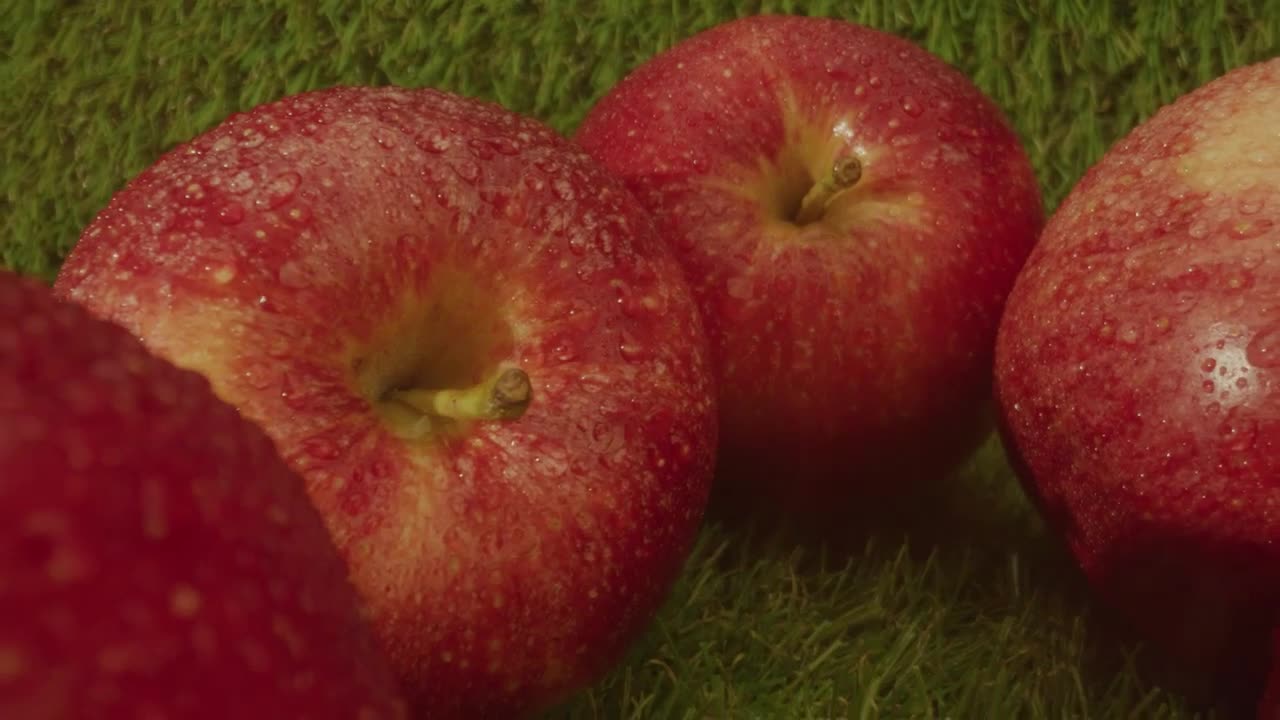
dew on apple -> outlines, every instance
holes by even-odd
[[[176,617],[188,619],[194,617],[201,608],[203,599],[200,593],[191,585],[184,583],[178,583],[172,590],[170,596],[170,611]]]
[[[290,171],[281,174],[274,178],[264,189],[265,193],[254,200],[254,205],[260,209],[276,209],[290,199],[301,183],[301,176],[296,172]]]
[[[231,201],[224,205],[218,210],[217,217],[220,222],[225,225],[235,225],[241,222],[245,215],[244,208],[238,203]]]
[[[457,177],[469,184],[475,184],[479,178],[480,172],[479,165],[470,159],[462,158],[458,158],[451,161],[450,165]]]
[[[394,132],[384,127],[375,127],[372,132],[373,139],[378,146],[385,150],[390,150],[395,148],[397,144]]]
[[[298,289],[308,288],[311,284],[308,272],[302,268],[298,262],[290,260],[283,263],[280,267],[277,274],[277,278],[282,285],[289,288]]]
[[[24,652],[18,647],[6,644],[0,646],[0,681],[8,682],[17,679],[25,673],[28,667],[28,663]]]
[[[647,352],[645,347],[640,344],[628,331],[624,330],[619,334],[619,343],[618,347],[621,357],[628,362],[633,363],[643,361],[647,356]]]
[[[1280,367],[1280,324],[1274,324],[1259,331],[1250,342],[1246,349],[1246,356],[1249,363],[1256,367],[1269,368]]]
[[[234,194],[241,194],[253,188],[256,183],[248,171],[242,170],[233,176],[227,184],[227,190]]]
[[[260,132],[252,128],[247,128],[241,132],[241,138],[239,142],[240,146],[248,148],[255,148],[262,144],[266,137]]]

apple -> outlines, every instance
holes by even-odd
[[[389,88],[336,88],[294,96],[244,112],[167,154],[123,189],[88,227],[58,275],[56,291],[127,327],[161,355],[209,377],[217,393],[264,427],[307,486],[371,611],[374,627],[415,707],[434,716],[512,717],[545,707],[608,670],[655,611],[682,564],[705,510],[713,463],[716,414],[705,335],[678,265],[638,203],[580,149],[541,124],[488,104],[438,91]]]
[[[214,396],[204,378],[156,358],[127,332],[53,296],[49,289],[0,269],[0,717],[27,720],[98,718],[405,718],[391,669],[380,652],[321,519],[308,500],[302,481],[284,465],[267,436]]]
[[[1122,139],[1081,179],[1051,219],[1011,294],[999,334],[994,374],[1005,441],[1031,494],[1052,526],[1065,540],[1096,592],[1150,642],[1208,681],[1205,689],[1256,684],[1280,596],[1280,270],[1280,158],[1275,118],[1280,115],[1280,59],[1228,73],[1165,107]]]
[[[628,186],[652,213],[686,273],[709,335],[719,398],[721,484],[733,494],[810,519],[831,513],[842,519],[857,501],[903,493],[919,480],[942,475],[989,432],[990,362],[1003,301],[1044,220],[1039,190],[1026,154],[998,108],[958,71],[906,40],[845,21],[804,17],[753,16],[720,25],[681,42],[637,68],[594,106],[577,131],[575,139]]]

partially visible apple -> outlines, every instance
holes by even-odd
[[[156,358],[124,330],[54,298],[48,289],[0,269],[0,717],[15,720],[78,720],[115,718],[368,719],[405,717],[393,676],[364,620],[342,564],[298,477],[288,470],[265,435],[213,395],[205,379]]]
[[[651,212],[682,263],[708,330],[719,383],[722,477],[742,494],[797,512],[846,515],[854,499],[904,491],[915,479],[942,475],[991,429],[984,422],[996,325],[1007,293],[1044,220],[1039,191],[1027,157],[998,108],[958,71],[908,41],[851,23],[815,17],[755,16],[727,23],[688,39],[637,68],[593,108],[575,138],[628,185]]]
[[[510,717],[550,704],[606,671],[652,615],[681,566],[704,511],[713,463],[715,408],[705,338],[681,271],[635,200],[578,148],[544,126],[491,105],[430,90],[342,88],[294,96],[238,115],[162,158],[125,188],[87,229],[59,275],[56,290],[125,325],[163,356],[207,375],[218,393],[264,427],[304,479],[372,612],[376,630],[417,707],[434,716]]]
[[[1280,134],[1280,59],[1231,72],[1167,106],[1118,143],[1081,180],[1053,216],[1010,297],[997,345],[996,379],[1006,443],[1051,526],[1063,535],[1094,588],[1156,646],[1176,658],[1185,670],[1220,688],[1257,685],[1280,597],[1280,260]]]

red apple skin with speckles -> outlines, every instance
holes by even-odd
[[[372,612],[374,625],[417,709],[431,717],[513,717],[550,704],[602,674],[650,619],[684,561],[707,502],[715,443],[715,408],[705,335],[678,266],[635,199],[577,147],[540,124],[491,105],[431,90],[342,88],[290,97],[237,116],[165,156],[126,187],[87,229],[56,280],[57,291],[128,327],[160,354],[210,377],[217,393],[264,427],[306,483]],[[464,388],[507,366],[523,368],[532,383],[532,401],[519,419],[448,422],[412,418],[386,396],[392,388]]]
[[[1280,60],[1234,71],[1168,105],[1118,143],[1081,180],[1053,216],[1010,297],[997,345],[996,384],[1006,445],[1053,529],[1064,537],[1094,588],[1154,644],[1210,680],[1234,684],[1255,680],[1280,598],[1280,270],[1275,254],[1280,241],[1280,139]]]
[[[997,107],[959,72],[907,40],[843,21],[805,17],[755,16],[723,24],[686,40],[635,69],[591,110],[574,137],[628,186],[651,212],[681,261],[707,327],[716,369],[721,412],[721,471],[728,495],[812,517],[832,514],[845,519],[850,508],[884,493],[901,495],[921,479],[941,476],[987,433],[994,337],[1006,295],[1044,220],[1040,194],[1026,154]],[[834,197],[819,220],[799,224],[797,209],[810,186],[848,156],[858,158],[862,176],[850,190]]]
[[[364,619],[342,563],[298,476],[288,470],[265,435],[215,396],[204,378],[156,358],[124,330],[54,297],[48,288],[0,270],[0,717],[18,720],[94,720],[173,717],[200,719],[388,719],[406,717],[393,674]]]

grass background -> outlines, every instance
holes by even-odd
[[[1026,144],[1051,210],[1108,146],[1165,102],[1231,68],[1280,53],[1280,0],[1133,3],[1116,0],[867,0],[863,2],[550,0],[517,2],[365,1],[196,2],[7,0],[0,13],[0,264],[50,280],[81,229],[117,189],[165,151],[236,112],[289,93],[336,84],[430,85],[499,102],[570,133],[592,103],[629,69],[690,34],[735,16],[775,11],[843,17],[909,37],[964,70],[1004,108]],[[1196,718],[1185,702],[1137,671],[1136,646],[1089,605],[1080,581],[1026,504],[994,437],[956,477],[901,511],[898,525],[849,540],[841,551],[796,545],[780,535],[710,523],[666,608],[629,657],[610,677],[552,714],[577,718]]]

